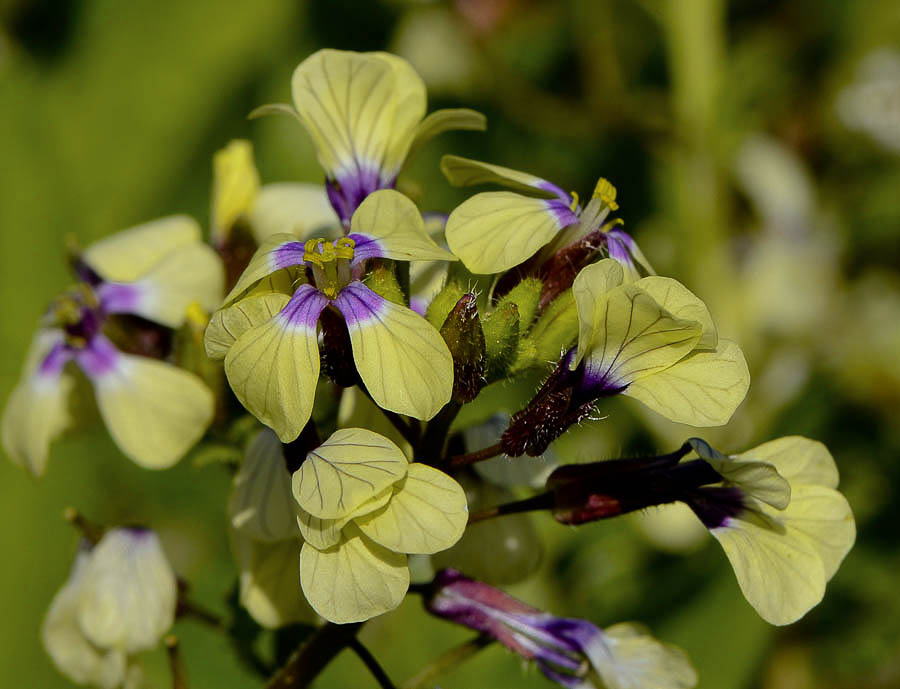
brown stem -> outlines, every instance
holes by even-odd
[[[167,652],[172,679],[172,689],[188,689],[187,679],[183,661],[179,649],[179,642],[176,636],[170,634],[164,640]]]
[[[178,602],[176,614],[178,618],[190,618],[203,623],[215,629],[223,629],[223,621],[221,617],[214,613],[180,596]]]
[[[397,689],[392,682],[385,671],[368,649],[357,638],[353,636],[348,645],[357,655],[366,666],[378,683],[384,689]]]
[[[508,514],[539,510],[550,509],[554,506],[555,502],[554,494],[551,492],[546,492],[529,498],[487,508],[470,514],[467,524],[471,524],[488,519]]]
[[[67,507],[63,513],[63,518],[80,531],[83,537],[93,545],[96,545],[101,539],[104,533],[104,528],[85,519],[81,513],[73,507]]]
[[[500,443],[491,446],[478,451],[453,456],[448,459],[446,463],[448,467],[459,467],[485,460],[503,454],[502,447]]]
[[[305,641],[293,652],[285,665],[277,671],[266,686],[266,689],[302,689],[310,684],[337,654],[350,644],[364,623],[340,624],[329,623],[318,629],[309,639]]]

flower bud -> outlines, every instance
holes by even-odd
[[[440,333],[447,344],[453,358],[454,373],[453,400],[461,404],[474,400],[485,384],[485,339],[480,320],[475,295],[470,292],[462,296],[447,317],[440,329]]]

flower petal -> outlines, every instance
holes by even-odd
[[[311,414],[320,366],[316,331],[319,316],[328,302],[319,291],[308,285],[301,285],[283,310],[269,321],[245,331],[232,346],[225,359],[225,372],[232,389],[240,402],[261,421],[275,431],[283,442],[290,442],[298,436]]]
[[[464,532],[468,517],[466,497],[462,488],[455,480],[438,470],[420,463],[409,464],[408,476],[395,486],[394,493],[387,505],[367,516],[354,520],[361,532],[375,542],[395,552],[415,554],[431,554],[447,549],[456,543]]]
[[[704,349],[715,349],[718,342],[717,330],[705,303],[679,282],[673,279],[654,275],[642,278],[634,284],[652,296],[659,304],[676,318],[696,321],[700,323],[703,329],[703,333],[696,347]]]
[[[268,542],[299,537],[295,503],[291,489],[291,476],[287,468],[281,444],[274,432],[269,429],[262,429],[248,444],[243,462],[234,479],[232,492],[228,502],[228,514],[232,527],[254,539]]]
[[[682,650],[670,644],[662,643],[635,624],[624,623],[611,626],[603,631],[602,640],[598,638],[587,651],[594,669],[608,689],[691,689],[697,685],[698,677],[687,656]]]
[[[421,146],[432,138],[446,131],[457,130],[484,131],[487,126],[486,116],[474,110],[463,108],[443,109],[435,111],[426,116],[415,128],[413,134],[413,140],[407,155],[407,160],[417,153]]]
[[[288,234],[272,234],[259,247],[235,285],[224,300],[222,306],[228,306],[246,291],[267,276],[289,266],[303,264],[304,245],[295,236]]]
[[[99,409],[109,431],[118,446],[128,457],[145,468],[154,469],[167,468],[177,462],[204,433],[212,419],[214,408],[213,395],[197,376],[164,362],[118,352],[107,339],[97,337],[88,349],[78,353],[76,361],[93,382]]]
[[[147,529],[115,528],[107,532],[91,552],[84,571],[84,582],[79,600],[78,621],[83,632],[93,644],[102,648],[119,648],[130,654],[154,647],[174,622],[177,594],[176,577],[154,532]]]
[[[453,155],[444,155],[441,161],[441,170],[450,183],[455,186],[468,186],[492,183],[501,185],[517,192],[545,199],[560,199],[567,207],[571,202],[571,197],[560,188],[545,180],[530,174],[501,166]]]
[[[136,280],[172,251],[193,243],[199,243],[202,239],[200,226],[193,218],[183,215],[177,215],[156,220],[123,230],[100,240],[87,247],[82,255],[84,261],[106,281],[128,282]]]
[[[834,460],[826,446],[819,442],[800,436],[787,436],[766,443],[736,456],[742,459],[764,461],[770,463],[776,467],[780,474],[793,483],[837,488],[839,480],[838,470]]]
[[[499,273],[523,262],[551,240],[562,229],[578,221],[564,201],[528,197],[514,192],[483,192],[471,197],[451,212],[446,225],[446,237],[450,250],[459,257],[470,271],[479,274]]]
[[[286,306],[290,299],[289,295],[273,292],[271,293],[249,296],[230,306],[216,311],[212,316],[205,332],[204,340],[205,350],[210,359],[223,360],[235,342],[249,329],[261,325],[275,316]]]
[[[303,510],[298,510],[296,522],[305,541],[321,551],[336,545],[340,541],[342,529],[351,521],[357,517],[366,515],[386,505],[393,493],[393,487],[388,487],[365,501],[357,508],[343,517],[336,519],[320,519]]]
[[[328,620],[339,624],[363,621],[394,609],[402,602],[409,585],[409,572],[405,555],[395,553],[369,541],[350,524],[345,535],[337,546],[320,552],[307,543],[303,545],[300,560],[301,587],[313,609]]]
[[[71,420],[67,404],[74,382],[70,375],[63,374],[63,369],[70,356],[63,347],[59,331],[43,330],[36,334],[29,349],[22,377],[8,399],[2,418],[2,445],[12,460],[27,469],[35,476],[43,475],[47,462],[50,442],[67,428]]]
[[[320,185],[297,183],[276,183],[265,185],[260,189],[253,207],[248,216],[255,239],[261,244],[273,235],[286,233],[303,240],[324,229],[339,225],[339,220],[331,205],[324,187]]]
[[[791,486],[772,464],[753,460],[726,456],[714,449],[701,439],[692,437],[688,441],[698,455],[729,483],[740,488],[741,493],[757,499],[779,510],[784,510],[791,501]]]
[[[320,519],[339,519],[352,513],[363,504],[394,484],[407,474],[408,459],[395,444],[386,438],[366,429],[338,429],[321,445],[310,453],[292,477],[293,494],[301,509]]]
[[[217,244],[224,242],[232,225],[253,207],[260,185],[259,175],[254,162],[252,144],[246,140],[232,140],[226,147],[216,152],[213,158],[213,183],[210,222],[211,240]]]
[[[436,244],[426,230],[422,217],[414,203],[402,194],[390,188],[374,192],[366,197],[351,217],[351,237],[356,243],[354,250],[354,264],[373,257],[382,257],[397,260],[418,260],[435,259],[455,261],[456,257]]]
[[[204,244],[198,243],[176,248],[164,257],[138,280],[130,283],[103,283],[98,288],[98,295],[106,311],[112,313],[122,312],[135,314],[169,327],[178,328],[184,321],[188,307],[195,302],[208,312],[213,311],[220,302],[224,287],[224,274],[221,260],[212,248]]]
[[[749,371],[740,347],[731,340],[720,339],[716,350],[693,352],[668,368],[634,382],[622,393],[638,400],[654,411],[673,421],[699,427],[723,425],[728,422],[746,395],[750,382]]]
[[[389,174],[403,159],[411,141],[411,133],[425,113],[425,88],[418,76],[402,59],[380,53],[359,53],[326,49],[317,52],[302,62],[292,76],[292,96],[298,115],[314,142],[319,160],[329,177],[343,183],[344,177],[366,171],[385,171]]]
[[[259,542],[240,532],[232,530],[229,535],[239,570],[240,603],[261,626],[271,629],[297,623],[314,624],[319,618],[306,601],[301,589],[297,570],[302,543],[299,537],[275,542]]]
[[[430,419],[450,400],[453,380],[453,361],[446,344],[441,336],[425,319],[409,309],[387,301],[359,282],[353,282],[342,290],[334,302],[344,316],[350,336],[356,367],[367,389],[377,404],[385,409],[424,420]]]
[[[604,259],[582,269],[576,277],[573,284],[573,292],[579,317],[579,335],[576,357],[569,366],[574,370],[586,355],[595,336],[596,324],[601,321],[607,304],[606,299],[609,292],[624,283],[624,270],[620,263],[612,259]]]

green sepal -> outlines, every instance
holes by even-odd
[[[427,308],[425,316],[429,323],[436,329],[440,329],[448,315],[457,303],[467,292],[463,282],[448,279],[445,285],[435,296]]]
[[[518,308],[516,304],[510,301],[504,301],[484,320],[483,325],[486,358],[485,375],[488,383],[501,379],[505,376],[515,359],[519,341],[519,327],[520,321]]]
[[[454,378],[452,399],[461,404],[473,401],[485,384],[486,347],[484,334],[479,316],[475,295],[469,291],[461,297],[448,315],[440,329],[440,333],[447,344],[453,359]]]
[[[543,286],[542,280],[533,277],[524,279],[499,300],[497,308],[498,310],[508,303],[512,303],[517,306],[519,319],[519,331],[523,333],[527,332],[536,315]]]
[[[516,361],[511,370],[512,373],[558,361],[561,355],[569,348],[574,345],[578,335],[578,314],[572,290],[569,289],[552,302],[538,319],[528,336],[520,339]]]
[[[408,306],[408,301],[399,281],[398,281],[393,262],[379,262],[369,273],[365,280],[365,284],[377,294],[391,302],[403,306]]]

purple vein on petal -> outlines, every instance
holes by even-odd
[[[92,379],[103,376],[114,370],[121,354],[117,348],[104,335],[97,335],[90,340],[86,347],[75,353],[75,359],[80,368]]]
[[[347,285],[338,295],[334,302],[335,306],[339,309],[344,317],[348,327],[363,325],[378,318],[380,313],[385,307],[386,301],[358,280]]]
[[[322,311],[328,303],[328,299],[320,292],[310,285],[304,284],[299,287],[289,301],[277,316],[286,328],[301,329],[314,332]]]

